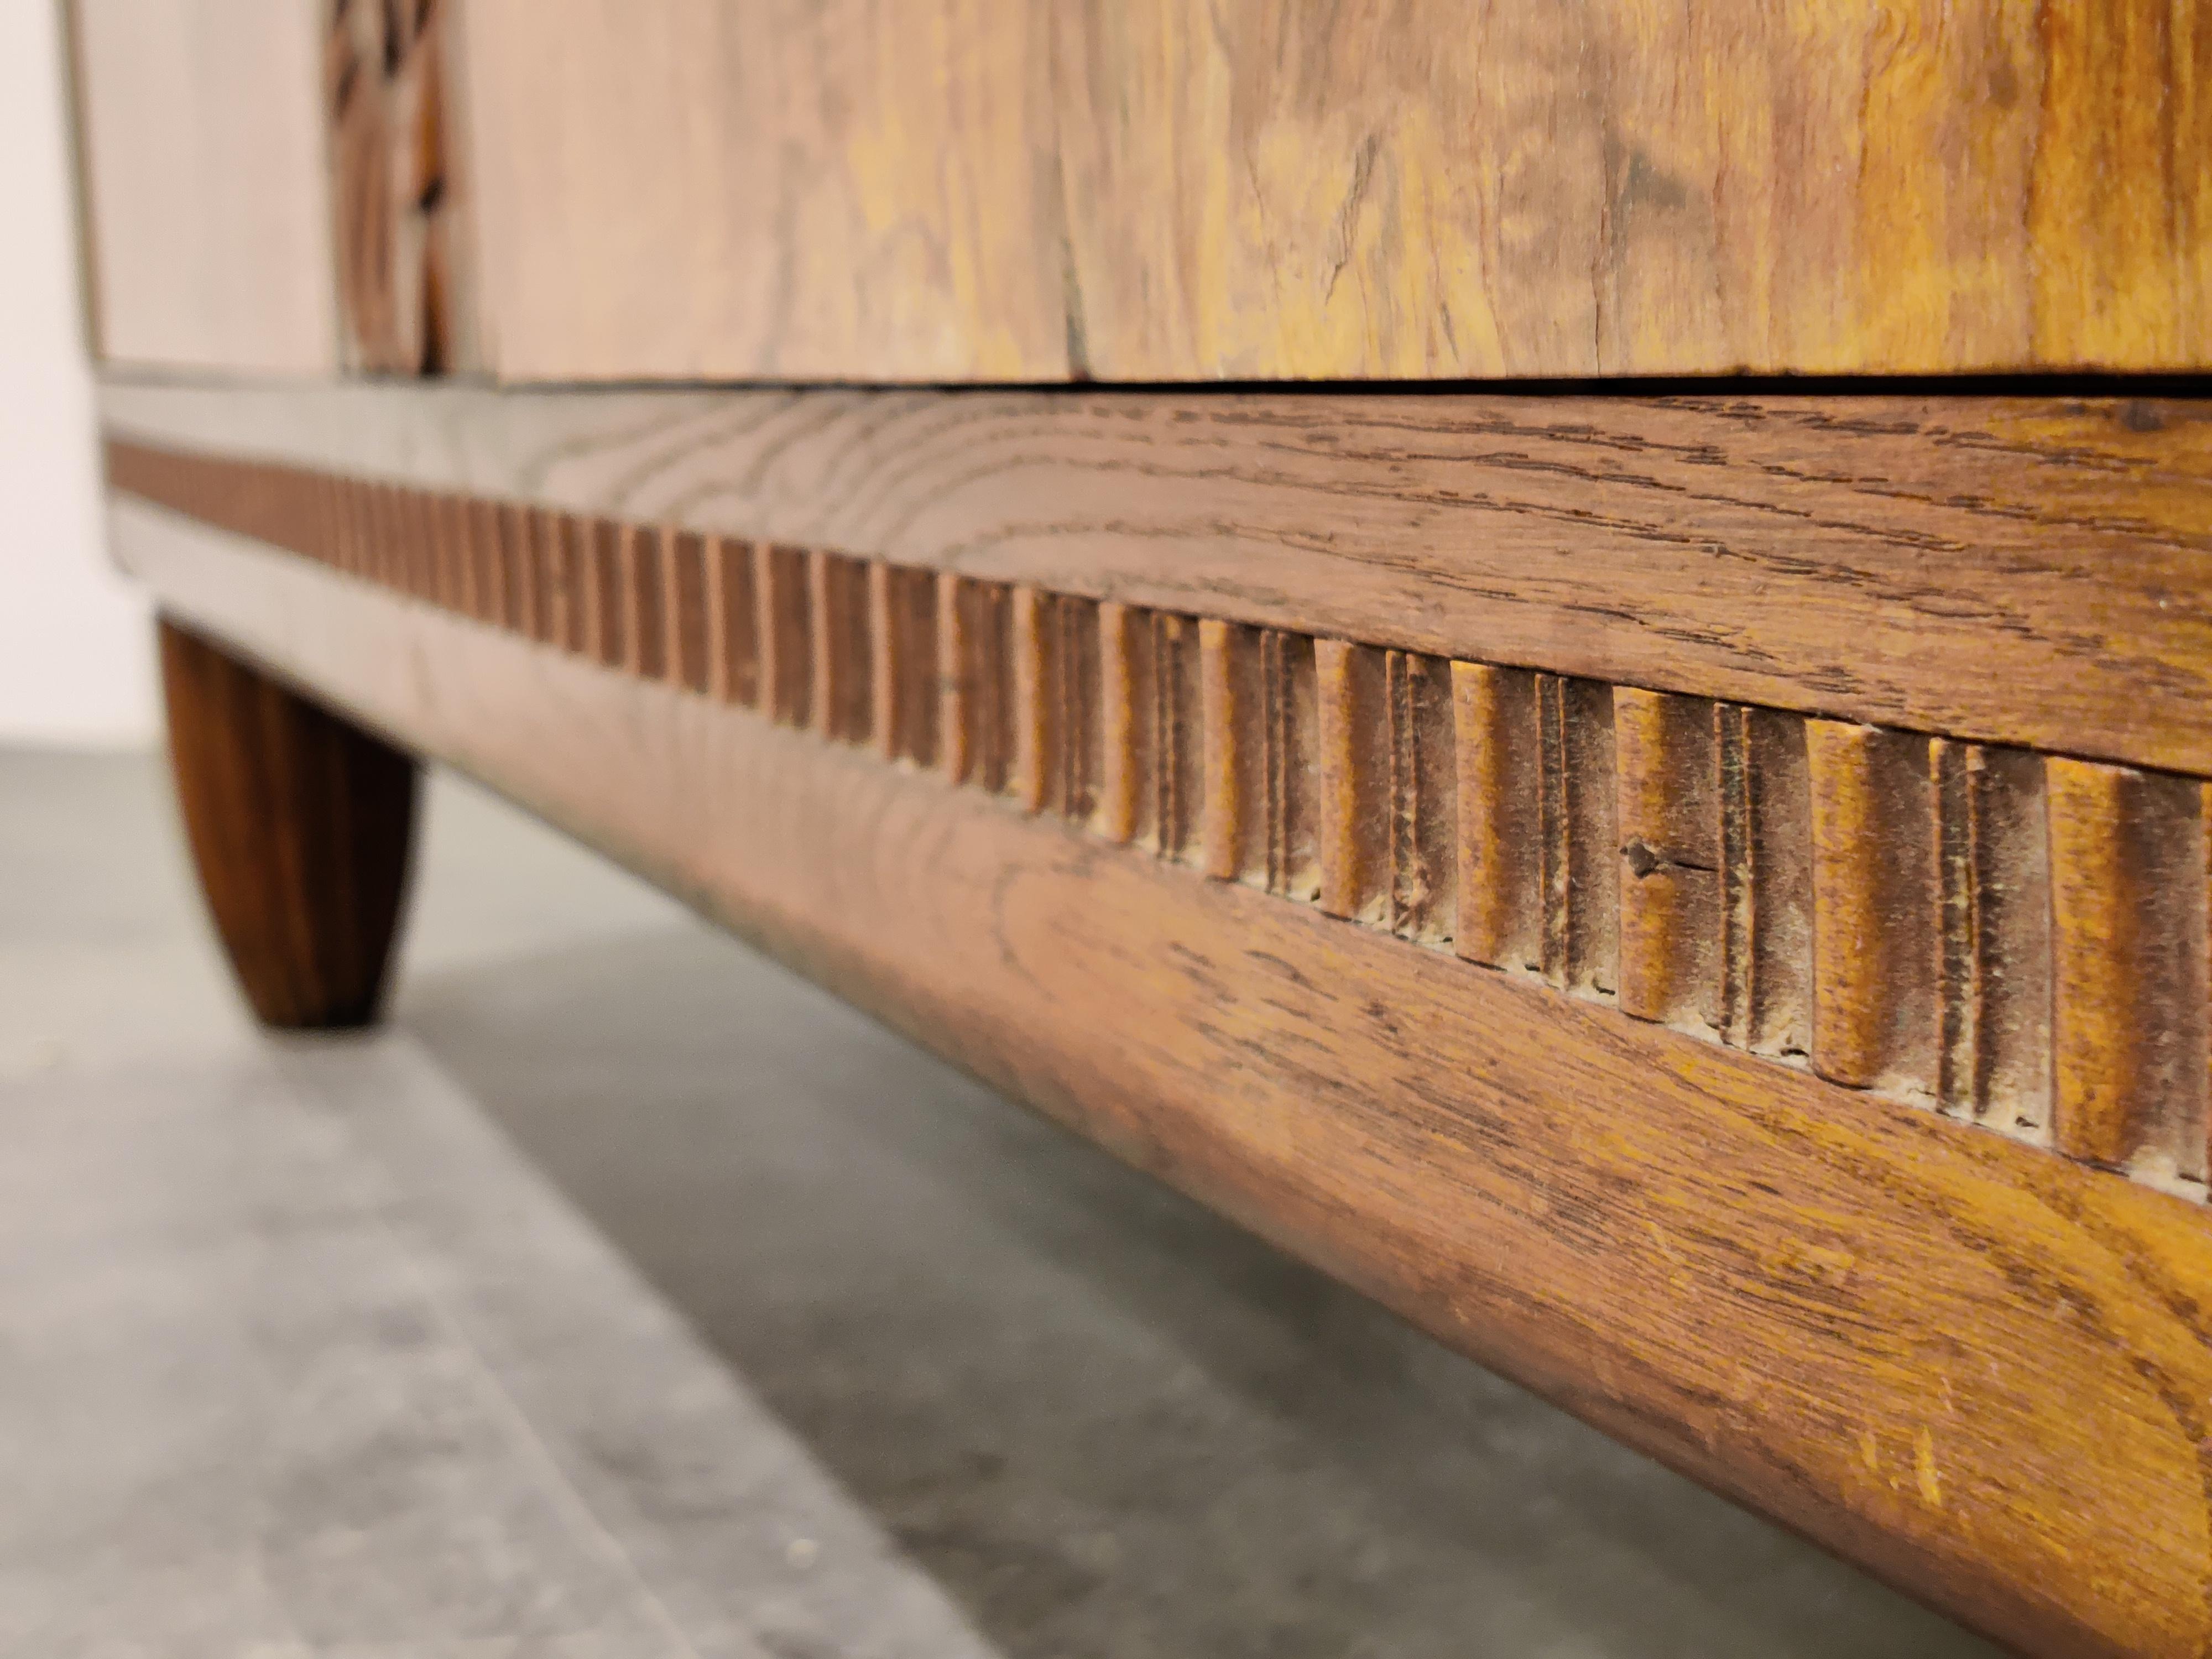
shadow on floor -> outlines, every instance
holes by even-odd
[[[716,934],[681,924],[497,964],[434,969],[408,987],[401,1017],[530,1158],[695,1327],[837,1479],[1010,1656],[1681,1655],[1971,1655],[1990,1650],[1809,1547],[1632,1454],[1407,1329],[1371,1304],[1021,1110]]]

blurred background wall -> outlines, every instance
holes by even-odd
[[[0,242],[0,743],[111,748],[149,744],[158,731],[146,608],[141,597],[107,566],[102,539],[93,402],[84,333],[63,76],[64,50],[55,0],[0,0],[0,220],[10,231]]]

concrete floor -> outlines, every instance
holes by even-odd
[[[369,1040],[266,1042],[246,1027],[204,933],[156,769],[149,762],[0,754],[0,1656],[630,1659],[629,1656],[1965,1656],[1990,1650],[1809,1547],[1626,1451],[955,1073],[464,785],[437,787],[394,1030]]]

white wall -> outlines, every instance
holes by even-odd
[[[104,548],[92,394],[81,315],[76,239],[63,90],[63,57],[57,0],[0,0],[0,224],[9,228],[0,242],[0,743],[111,747],[149,744],[158,728],[147,608],[142,598],[108,566]]]

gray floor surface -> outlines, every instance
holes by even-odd
[[[0,752],[0,1656],[631,1659],[629,1656],[1955,1656],[1990,1650],[1820,1553],[1611,1443],[948,1069],[465,785],[436,786],[394,1027],[373,1039],[266,1042],[249,1030],[210,945],[151,762]]]

